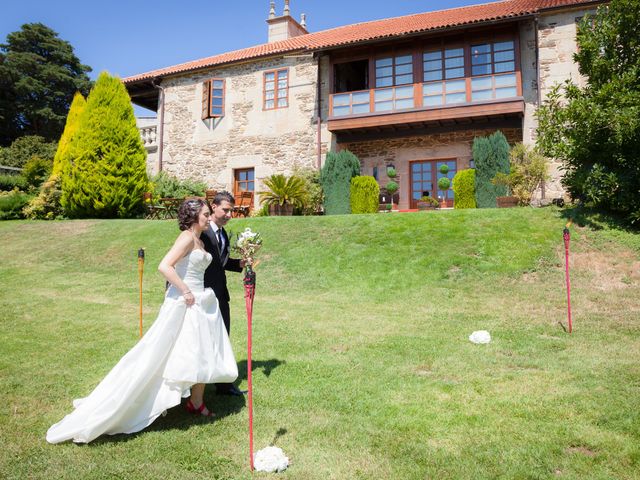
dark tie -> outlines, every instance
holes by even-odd
[[[222,229],[218,229],[216,233],[217,237],[219,252],[221,256],[223,250],[222,245]]]

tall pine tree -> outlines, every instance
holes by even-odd
[[[71,217],[89,217],[124,218],[134,216],[141,207],[143,194],[150,187],[146,171],[146,153],[137,128],[133,111],[127,91],[120,80],[103,71],[99,77],[87,100],[86,107],[80,116],[78,130],[69,143],[69,163],[63,165],[61,201],[66,213]]]

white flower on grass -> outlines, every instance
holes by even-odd
[[[256,471],[273,472],[282,472],[288,467],[289,461],[288,457],[286,457],[284,453],[280,448],[273,446],[269,446],[259,451],[254,454],[254,466]]]

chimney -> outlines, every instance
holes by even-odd
[[[306,26],[306,18],[305,14],[301,14],[301,21],[299,24],[290,14],[290,0],[285,0],[283,14],[282,16],[276,17],[275,10],[275,2],[271,0],[270,5],[269,16],[266,21],[268,25],[268,43],[284,40],[308,33]]]

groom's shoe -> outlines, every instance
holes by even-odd
[[[229,386],[220,388],[221,387],[217,386],[217,393],[221,395],[242,396],[247,392],[245,391],[240,390],[233,384],[229,384]]]

